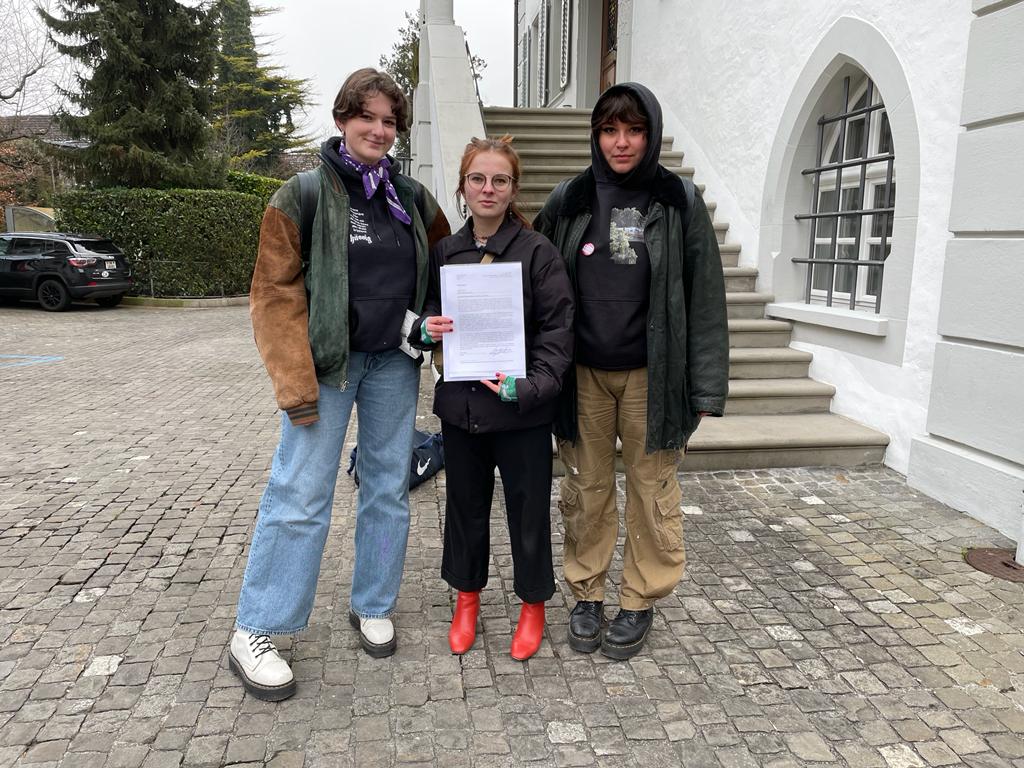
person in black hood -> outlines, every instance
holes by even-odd
[[[567,377],[554,427],[565,472],[558,501],[565,525],[564,574],[577,602],[570,616],[569,643],[576,650],[627,660],[642,649],[653,621],[653,604],[676,588],[685,563],[677,465],[680,451],[704,415],[722,416],[728,387],[728,339],[723,272],[716,237],[705,204],[691,183],[661,167],[662,111],[652,92],[638,83],[619,83],[600,96],[591,116],[591,168],[555,188],[533,225],[554,242],[564,258],[576,294],[576,364]],[[619,521],[616,504],[615,439],[620,439],[626,479],[625,525],[626,532],[619,614],[603,630],[605,580],[614,553]]]

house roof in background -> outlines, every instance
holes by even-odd
[[[70,137],[59,127],[55,115],[18,115],[14,116],[0,116],[0,137],[34,138],[51,143],[63,143],[69,141]]]

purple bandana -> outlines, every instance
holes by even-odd
[[[394,186],[390,180],[389,169],[391,165],[390,161],[386,156],[373,166],[360,162],[351,156],[342,142],[339,146],[339,155],[346,164],[361,175],[365,194],[367,199],[372,198],[380,184],[384,184],[387,202],[391,214],[401,222],[407,225],[411,224],[411,218],[400,203]]]

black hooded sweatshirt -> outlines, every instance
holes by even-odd
[[[648,121],[647,143],[641,162],[627,174],[616,173],[609,166],[600,148],[598,130],[591,133],[592,167],[596,182],[596,198],[593,202],[593,216],[584,234],[581,252],[576,259],[578,298],[576,321],[577,361],[586,366],[606,370],[628,370],[647,366],[646,325],[650,292],[650,260],[644,237],[644,228],[661,150],[663,125],[660,105],[651,91],[638,83],[621,83],[606,90],[595,107],[595,112],[608,96],[627,91],[636,98]]]
[[[411,227],[397,220],[390,212],[383,183],[379,185],[374,195],[367,200],[360,174],[344,163],[337,151],[341,140],[335,136],[321,146],[321,159],[336,171],[344,184],[350,200],[349,244],[348,249],[350,350],[362,352],[379,352],[397,348],[401,340],[401,328],[406,310],[411,306],[416,284],[416,261],[414,240]]]

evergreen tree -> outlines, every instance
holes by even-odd
[[[398,31],[399,41],[393,44],[391,56],[381,56],[379,60],[379,66],[392,77],[411,102],[414,91],[419,81],[419,69],[420,15],[407,12],[405,15],[406,25]]]
[[[308,104],[306,81],[286,77],[276,68],[263,65],[252,30],[252,17],[265,15],[269,11],[251,6],[249,0],[218,0],[220,43],[217,81],[214,99],[214,126],[217,132],[219,145],[229,157],[232,166],[266,173],[274,171],[284,151],[305,145],[306,140],[296,128],[294,117]]]
[[[209,150],[210,82],[213,78],[216,52],[214,16],[202,7],[191,7],[172,0],[59,0],[54,15],[40,10],[59,51],[77,63],[76,86],[64,93],[80,110],[79,115],[66,110],[59,118],[67,133],[89,143],[84,149],[63,152],[68,162],[90,182],[99,186],[162,187],[218,187],[223,181],[224,162]]]

